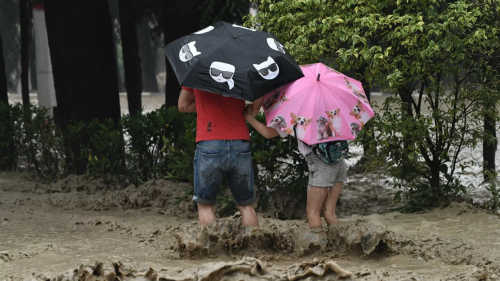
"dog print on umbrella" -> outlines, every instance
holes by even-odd
[[[270,127],[275,129],[278,130],[285,129],[283,131],[291,135],[293,135],[293,129],[289,128],[287,128],[287,124],[284,117],[281,115],[277,115],[277,116],[273,118],[270,124]]]
[[[343,74],[333,68],[329,67],[330,66],[325,66],[326,68],[333,72],[337,74],[341,75]]]
[[[213,30],[214,28],[214,26],[209,26],[203,29],[193,33],[194,34],[198,34],[196,35],[207,33]]]
[[[354,106],[352,111],[349,114],[359,120],[360,124],[360,129],[362,129],[366,122],[370,119],[370,115],[364,110],[361,101],[358,100],[356,105]]]
[[[348,89],[353,90],[353,94],[357,96],[360,99],[364,101],[362,102],[369,103],[365,95],[363,90],[359,90],[359,89],[355,84],[351,84],[347,79],[347,78],[344,77],[345,82]]]
[[[342,135],[340,134],[342,126],[342,122],[340,114],[340,108],[335,109],[337,110],[332,110],[324,112],[327,114],[329,120],[328,125],[332,132],[334,132],[336,137]]]
[[[269,111],[278,101],[280,96],[280,91],[277,90],[276,92],[275,90],[271,97],[263,101],[263,107],[265,111]]]
[[[283,104],[287,102],[289,100],[283,91],[282,95],[279,90],[276,90],[271,97],[263,101],[263,107],[266,112],[269,112]]]
[[[358,123],[352,122],[350,123],[351,133],[351,134],[356,137],[358,136],[359,131],[359,127],[360,127]]]
[[[210,67],[209,73],[212,78],[217,82],[222,83],[227,83],[229,87],[230,91],[234,86],[234,80],[232,79],[234,75],[235,71],[235,66],[233,65],[221,62],[213,61]]]
[[[201,54],[201,52],[198,52],[198,51],[195,46],[196,42],[197,41],[193,41],[183,46],[179,52],[179,59],[184,62],[186,62],[197,56]]]
[[[287,127],[287,124],[284,117],[280,115],[277,115],[271,122],[271,126],[269,127],[276,129],[276,130],[280,130]]]
[[[292,120],[291,122],[293,127],[294,125],[301,126],[303,129],[303,131],[306,131],[308,126],[312,123],[312,118],[308,118],[301,116],[297,116],[296,114],[292,113],[291,114]]]
[[[273,38],[267,38],[267,42],[270,48],[274,50],[278,51],[284,54],[286,53],[284,46],[279,42]]]
[[[259,64],[253,64],[253,65],[260,75],[263,78],[267,80],[271,80],[276,78],[277,77],[279,73],[279,69],[278,65],[274,60],[273,58],[269,57],[267,57],[269,58],[265,61]]]
[[[332,136],[332,131],[329,126],[329,120],[326,118],[322,116],[319,116],[317,120],[316,120],[318,124],[317,125],[317,140],[320,141],[328,138]]]

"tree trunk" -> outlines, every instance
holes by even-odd
[[[36,60],[36,50],[35,41],[33,36],[33,32],[31,32],[30,43],[30,64],[30,77],[31,87],[32,91],[37,91],[37,83]]]
[[[143,87],[144,92],[158,92],[158,86],[156,78],[155,69],[155,57],[156,53],[153,51],[150,32],[150,28],[146,22],[138,24],[137,29],[137,35],[139,42],[140,55],[142,60],[142,67]]]
[[[440,166],[439,159],[435,159],[438,157],[435,155],[433,157],[432,163],[430,168],[431,176],[430,182],[431,192],[433,192],[435,196],[441,197],[442,189],[441,191],[440,182]]]
[[[112,22],[113,46],[114,53],[115,57],[115,61],[117,65],[118,85],[120,93],[125,91],[124,85],[124,83],[122,80],[122,74],[120,73],[121,69],[118,60],[118,46],[120,41],[119,30],[119,15],[118,0],[108,0],[108,4],[110,9],[110,13]]]
[[[129,114],[134,115],[138,114],[142,107],[141,95],[142,95],[141,59],[139,55],[139,46],[137,37],[136,22],[136,13],[134,8],[134,4],[132,0],[119,0],[119,8],[123,58],[124,68]]]
[[[29,96],[29,55],[30,35],[31,21],[30,16],[31,6],[31,2],[27,0],[20,0],[19,3],[20,12],[21,42],[21,82],[22,100],[24,105],[29,105],[30,101]]]
[[[89,121],[96,118],[101,120],[112,119],[118,123],[120,116],[120,107],[118,91],[118,83],[116,63],[114,59],[111,17],[107,1],[97,0],[78,1],[74,0],[45,0],[46,22],[56,95],[58,104],[57,111],[58,122],[63,130],[67,129],[69,125],[82,121]],[[75,165],[76,172],[81,175],[85,170],[87,159],[78,159],[80,147],[88,145],[90,135],[82,135],[78,143],[67,144],[67,148],[72,151],[77,160],[71,159]]]
[[[3,52],[3,44],[2,39],[0,33],[0,133],[0,170],[10,170],[13,165],[12,144],[12,134],[11,132],[10,111],[7,107],[3,107],[8,104],[8,94],[7,79],[5,63]]]
[[[483,160],[486,164],[483,170],[484,176],[484,180],[487,181],[495,179],[496,175],[496,169],[495,156],[498,142],[496,138],[495,122],[494,118],[490,116],[485,116],[484,121],[484,131],[490,134],[495,138],[494,142],[488,144],[486,140],[483,140]]]
[[[167,58],[166,60],[166,74],[165,95],[165,104],[168,108],[169,107],[177,106],[181,87],[176,77],[172,67],[169,62]]]
[[[0,104],[3,103],[8,103],[7,79],[5,63],[4,55],[3,50],[3,44],[2,39],[0,33]]]
[[[185,35],[187,35],[200,29],[199,22],[201,13],[197,8],[202,1],[190,0],[176,0],[164,4],[163,11],[165,11],[163,18],[163,30],[165,45]],[[167,58],[166,58],[166,74],[165,97],[165,103],[167,107],[177,106],[180,90],[180,86],[173,70]]]

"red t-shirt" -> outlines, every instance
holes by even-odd
[[[197,116],[197,130],[196,141],[217,140],[249,140],[249,132],[243,116],[243,112],[245,107],[245,101],[239,99],[228,97],[223,97],[222,95],[185,87],[183,89],[194,93],[195,97]]]

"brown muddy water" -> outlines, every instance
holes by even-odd
[[[20,173],[0,173],[0,280],[246,280],[498,280],[500,273],[500,221],[498,217],[464,204],[454,204],[450,207],[419,214],[403,214],[390,212],[392,193],[375,184],[364,181],[353,181],[343,190],[338,213],[341,225],[309,231],[305,220],[280,220],[275,218],[276,210],[259,213],[260,228],[248,228],[241,226],[239,214],[219,219],[211,227],[202,227],[196,223],[196,211],[192,202],[173,203],[191,186],[162,180],[151,181],[139,187],[105,191],[101,183],[74,176],[50,185],[26,181]],[[298,212],[305,212],[302,205],[296,204]]]
[[[0,173],[0,280],[88,281],[93,280],[170,280],[174,281],[211,280],[500,280],[500,221],[498,217],[464,204],[454,204],[450,207],[417,214],[403,214],[391,212],[393,191],[386,188],[376,174],[364,174],[352,167],[349,171],[349,184],[343,188],[337,212],[341,225],[310,232],[305,221],[305,202],[282,202],[278,195],[270,202],[268,210],[259,210],[260,228],[242,228],[238,213],[219,219],[212,227],[201,227],[196,222],[196,206],[188,201],[177,202],[191,186],[162,180],[148,182],[139,187],[132,187],[122,190],[109,190],[102,183],[73,176],[50,185],[27,181],[25,175],[16,173]],[[164,95],[144,95],[143,101],[144,110],[149,111],[160,107],[164,101]],[[120,95],[122,113],[127,113],[126,97]],[[381,104],[386,96],[374,96],[371,98]],[[16,102],[20,95],[9,95],[9,101]]]

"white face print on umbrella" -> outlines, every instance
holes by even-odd
[[[213,26],[209,26],[203,29],[193,33],[194,34],[203,34],[209,32],[215,28]]]
[[[221,62],[214,61],[211,65],[210,68],[210,76],[216,81],[220,83],[225,83],[226,81],[228,85],[230,90],[234,87],[234,81],[232,78],[235,72],[235,68],[233,65]]]
[[[284,54],[286,53],[283,45],[273,38],[267,38],[267,42],[270,48],[274,50],[278,51]]]
[[[259,64],[253,64],[253,65],[257,70],[262,77],[263,78],[267,80],[271,80],[277,77],[279,73],[279,68],[276,62],[271,57],[267,57],[269,58],[265,61]]]
[[[198,52],[195,46],[196,41],[193,41],[183,46],[179,52],[179,59],[184,62],[186,62],[190,60],[194,57],[201,54],[201,52]]]
[[[245,27],[234,24],[231,26],[235,27],[248,30],[253,31],[254,31],[256,30]]]

